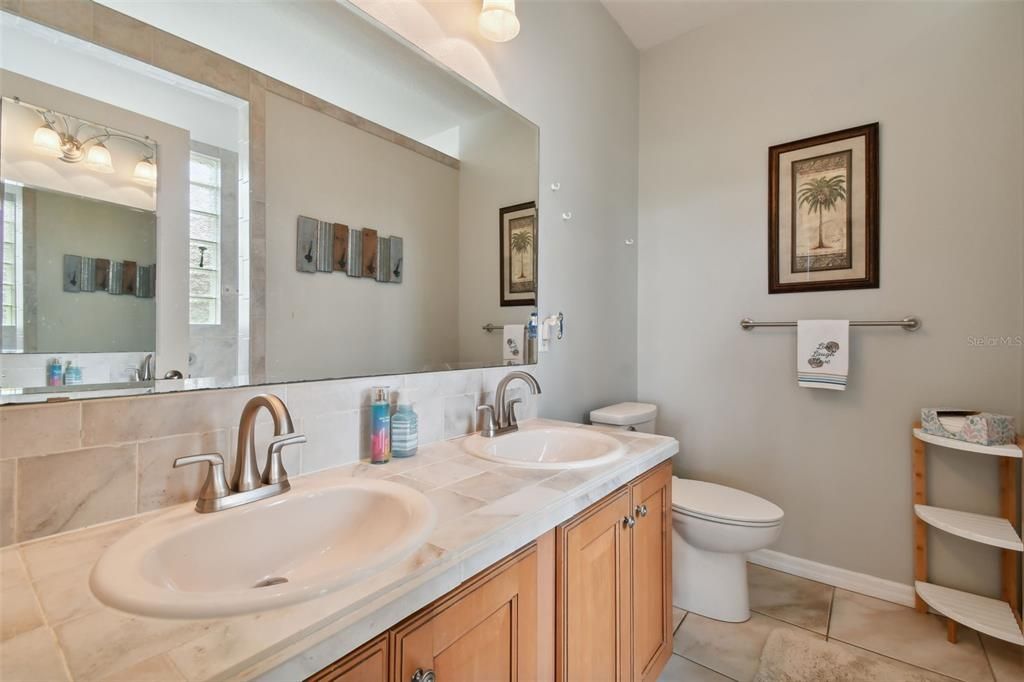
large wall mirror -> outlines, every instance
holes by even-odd
[[[94,12],[90,40],[55,29],[60,20],[0,12],[0,177],[3,193],[2,344],[0,386],[4,403],[521,364],[532,360],[523,332],[537,301],[538,127],[425,56],[350,6],[332,2],[232,5],[235,32],[298,31],[310,42],[303,84],[278,81],[209,52],[206,71],[197,70],[184,42],[108,10]],[[117,31],[150,31],[167,53],[139,59],[118,50]],[[326,71],[313,56],[332,49],[338,67]],[[332,100],[332,92],[345,92],[344,107]]]

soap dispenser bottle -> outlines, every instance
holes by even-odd
[[[397,410],[391,418],[391,439],[392,455],[397,458],[411,457],[416,454],[418,446],[418,417],[413,408],[411,397],[411,389],[398,390],[398,405]]]

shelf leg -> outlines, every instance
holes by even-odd
[[[913,504],[927,504],[926,485],[926,458],[924,442],[912,436],[912,474]],[[914,575],[916,581],[928,581],[927,534],[927,525],[912,512],[914,527]],[[919,613],[928,613],[927,604],[915,592],[915,608]]]
[[[958,624],[953,620],[947,617],[947,639],[950,643],[955,644],[958,642]]]
[[[1019,467],[1017,461],[1009,458],[1000,458],[999,464],[1000,496],[1000,513],[1020,533],[1020,526],[1017,519],[1017,471]],[[1020,594],[1017,580],[1019,560],[1019,553],[1011,550],[1002,550],[1002,599],[1008,603],[1020,622]]]

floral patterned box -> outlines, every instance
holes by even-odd
[[[921,415],[922,430],[929,434],[984,445],[1001,445],[1016,443],[1015,420],[1010,416],[965,410],[946,410],[930,408],[923,408]],[[964,419],[962,428],[956,432],[947,430],[939,419],[949,417]]]

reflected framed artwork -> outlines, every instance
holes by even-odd
[[[878,122],[774,146],[769,149],[769,293],[828,291],[879,287]]]
[[[528,202],[502,208],[499,213],[500,239],[500,306],[535,306],[537,286],[537,214],[535,202]]]

